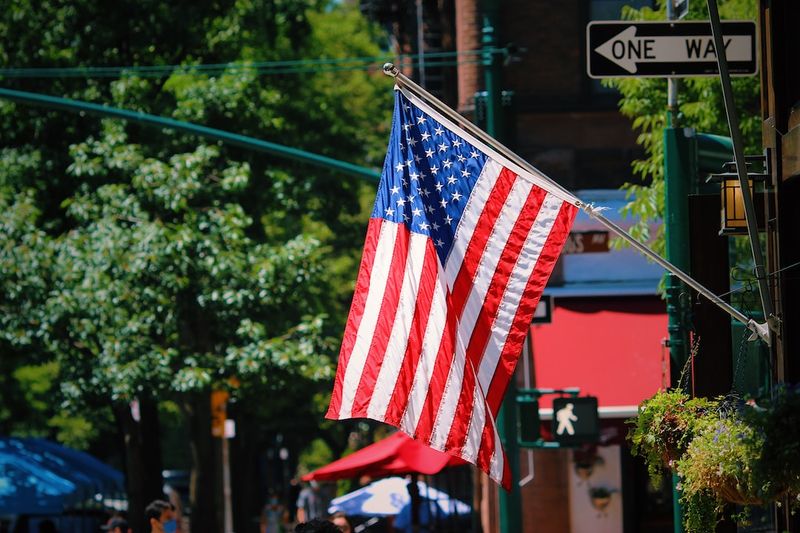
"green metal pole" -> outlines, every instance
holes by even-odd
[[[74,112],[85,112],[101,116],[117,118],[150,126],[177,130],[265,153],[346,173],[374,183],[380,179],[380,173],[372,169],[302,150],[217,129],[160,116],[81,101],[28,92],[0,88],[0,97],[11,101],[53,109],[59,109]]]
[[[695,152],[691,145],[693,138],[689,136],[689,131],[681,128],[666,128],[664,132],[665,226],[666,248],[667,261],[684,271],[689,271],[690,265],[689,251],[688,200],[692,173],[695,166],[693,160]],[[688,338],[685,320],[685,301],[687,288],[678,278],[670,274],[667,281],[667,308],[669,320],[669,342],[671,361],[671,384],[676,387],[687,358],[687,350]]]
[[[689,269],[688,224],[688,202],[689,182],[688,177],[682,171],[680,153],[675,129],[678,125],[678,78],[667,78],[668,90],[666,123],[667,127],[664,133],[665,191],[665,226],[667,253],[667,259],[686,273]],[[686,358],[687,332],[683,326],[684,314],[681,298],[686,286],[672,273],[667,273],[667,305],[669,342],[671,365],[671,386],[677,386]],[[683,533],[682,510],[680,506],[677,475],[672,474],[673,528],[675,533]],[[667,0],[666,5],[667,20],[676,19],[673,0]],[[685,233],[687,240],[682,240],[683,248],[681,250],[681,240]]]
[[[518,430],[516,422],[516,388],[513,375],[497,418],[498,432],[502,441],[511,472],[511,491],[499,490],[499,524],[501,533],[517,533],[522,531],[521,506],[521,498],[519,484],[519,459]],[[496,0],[483,0],[483,20],[482,35],[484,78],[486,94],[486,117],[487,133],[502,142],[505,131],[503,115],[501,84],[501,61],[497,54],[493,53],[496,41],[495,26],[497,18],[498,8]]]
[[[686,273],[690,270],[689,250],[688,199],[692,178],[695,174],[695,151],[693,147],[694,138],[688,129],[669,127],[664,130],[665,228],[667,260]],[[671,386],[677,387],[688,358],[687,299],[689,298],[687,288],[675,275],[667,274],[667,303],[668,325],[671,372]],[[677,478],[673,474],[673,509],[674,531],[678,533],[682,532],[682,513],[677,488]]]
[[[482,57],[484,69],[484,83],[487,96],[486,113],[487,133],[502,142],[505,131],[503,116],[501,80],[501,59],[495,52],[496,35],[495,30],[495,24],[498,9],[495,0],[485,0],[483,12],[482,43],[483,52]]]

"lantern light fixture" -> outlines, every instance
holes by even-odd
[[[713,174],[708,177],[707,182],[716,182],[720,184],[721,211],[721,224],[720,235],[748,235],[746,214],[744,200],[735,162],[724,163],[724,172],[719,174]],[[757,183],[766,181],[770,175],[768,165],[768,156],[746,156],[747,175],[751,198],[755,197]],[[751,167],[756,165],[762,167],[764,172],[756,173],[750,171]],[[764,209],[758,209],[762,214]]]

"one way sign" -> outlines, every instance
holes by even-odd
[[[718,73],[717,60],[710,23],[690,21],[654,22],[596,21],[587,25],[587,67],[589,76],[593,78],[622,77],[679,77],[713,75]],[[751,75],[757,71],[755,31],[755,22],[722,22],[723,36],[730,74]]]

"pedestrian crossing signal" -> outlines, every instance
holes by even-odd
[[[553,436],[555,441],[564,445],[575,445],[598,442],[599,437],[599,427],[598,402],[596,397],[561,397],[553,400]]]

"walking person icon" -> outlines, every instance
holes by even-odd
[[[572,422],[578,420],[578,417],[573,413],[574,403],[567,403],[566,406],[556,412],[556,418],[558,422],[558,425],[556,433],[561,436],[565,431],[569,435],[574,435],[575,431]]]

